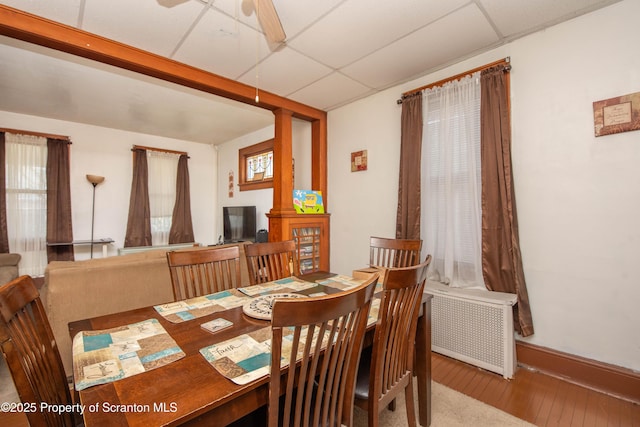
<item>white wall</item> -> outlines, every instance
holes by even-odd
[[[126,229],[132,176],[132,145],[140,145],[188,152],[191,190],[191,203],[195,240],[203,244],[215,243],[215,229],[218,213],[215,209],[217,196],[216,154],[214,148],[208,145],[113,129],[0,111],[0,120],[2,127],[69,136],[72,142],[70,167],[73,233],[76,240],[85,240],[91,237],[92,186],[86,179],[86,174],[104,175],[105,181],[96,188],[94,237],[99,238],[110,237],[116,241],[108,247],[108,256],[116,255],[118,247],[123,247]],[[89,246],[76,246],[75,251],[77,260],[90,258]],[[102,250],[97,245],[94,249],[94,258],[102,257]]]
[[[257,230],[268,229],[268,219],[265,215],[271,211],[273,200],[273,188],[266,189],[243,191],[239,191],[238,182],[239,177],[238,166],[239,149],[270,139],[274,137],[274,126],[270,126],[217,146],[218,154],[218,205],[217,210],[220,214],[216,228],[218,237],[223,234],[222,211],[223,206],[256,206]],[[294,118],[292,125],[292,151],[295,162],[295,181],[294,188],[305,189],[311,189],[311,124]],[[233,197],[229,197],[228,186],[230,172],[233,172],[233,182],[234,186]]]
[[[640,91],[640,55],[636,53],[640,34],[640,1],[627,0],[534,34],[427,76],[330,112],[328,126],[329,148],[329,192],[331,203],[331,270],[349,274],[354,267],[365,265],[368,259],[368,240],[371,235],[394,237],[397,199],[401,107],[395,103],[403,92],[508,56],[512,62],[512,153],[524,270],[531,303],[535,334],[525,340],[538,345],[640,371],[640,311],[636,306],[640,300],[640,228],[638,224],[640,202],[640,131],[594,138],[592,102]],[[368,149],[369,171],[350,173],[350,152]]]
[[[217,210],[220,218],[216,224],[216,236],[223,236],[222,210],[223,206],[256,206],[256,230],[268,229],[268,219],[266,215],[272,207],[273,192],[272,188],[247,191],[240,191],[238,186],[239,178],[238,163],[239,149],[270,139],[274,137],[274,127],[270,126],[216,147],[218,151],[218,191]],[[229,172],[233,172],[233,197],[228,197]]]

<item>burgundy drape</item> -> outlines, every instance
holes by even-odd
[[[523,336],[528,336],[534,333],[532,318],[524,275],[519,244],[518,228],[511,158],[511,139],[510,118],[505,66],[496,66],[483,71],[481,75],[481,146],[482,168],[482,261],[485,284],[489,290],[517,294],[517,304],[514,308],[515,329]]]
[[[71,243],[73,239],[70,185],[70,172],[69,141],[47,138],[47,231],[46,241],[56,243]],[[47,246],[47,261],[74,261],[74,250],[73,245]]]
[[[423,124],[422,115],[422,92],[405,97],[402,103],[401,128],[401,143],[398,200],[396,226],[396,238],[409,239],[420,239],[421,171],[421,149]]]
[[[5,136],[5,132],[0,132],[0,253],[9,253],[8,235],[7,226],[6,192],[6,171]]]
[[[188,164],[188,155],[181,155],[178,164],[176,188],[176,199],[172,216],[172,223],[169,235],[169,244],[180,243],[187,243],[194,242],[194,237],[190,201],[190,186]]]
[[[147,154],[146,150],[140,149],[133,149],[133,172],[129,211],[124,247],[151,246],[152,242],[150,210],[148,184],[148,175]]]

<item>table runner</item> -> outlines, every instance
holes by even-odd
[[[250,301],[255,297],[275,293],[295,293],[318,285],[312,282],[306,282],[293,276],[257,285],[227,290],[207,295],[192,298],[185,300],[154,306],[157,312],[167,320],[173,323],[179,323],[185,321],[194,319],[218,312],[241,306]]]
[[[342,275],[337,275],[325,279],[321,279],[316,281],[316,283],[322,285],[332,287],[340,290],[344,290],[352,288],[360,285],[365,282],[366,279],[357,279],[350,276]]]
[[[79,391],[92,386],[110,382],[154,369],[183,358],[185,354],[162,326],[157,319],[149,319],[142,322],[104,330],[79,332],[73,339],[73,369],[75,381],[75,388]]]
[[[252,299],[237,289],[231,289],[203,296],[195,297],[190,299],[154,306],[154,309],[167,320],[173,323],[179,323],[208,315],[214,313],[241,306]]]
[[[246,295],[253,297],[275,293],[282,293],[297,292],[317,286],[317,283],[305,281],[294,276],[288,277],[256,285],[246,287],[238,288],[238,290]]]

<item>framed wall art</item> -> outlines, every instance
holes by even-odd
[[[367,150],[360,150],[362,151],[352,152],[351,155],[351,172],[363,171],[367,170]]]
[[[594,129],[596,137],[606,135],[636,130],[640,130],[640,92],[630,94],[604,100],[593,102],[594,120]]]

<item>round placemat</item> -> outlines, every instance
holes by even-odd
[[[273,301],[278,298],[305,298],[308,296],[304,295],[291,293],[278,293],[274,294],[271,294],[258,297],[243,305],[243,312],[247,315],[251,317],[263,320],[270,320],[271,318]]]

